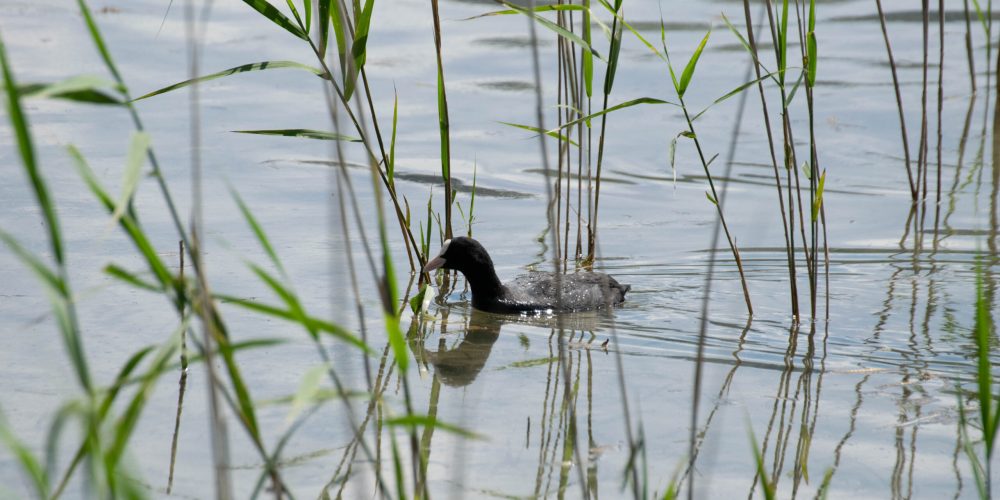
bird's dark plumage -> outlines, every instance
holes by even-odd
[[[457,237],[445,242],[438,256],[431,260],[424,268],[425,272],[441,268],[460,271],[466,277],[472,292],[472,305],[477,309],[498,313],[558,312],[581,311],[612,307],[622,303],[631,286],[620,284],[608,274],[589,272],[580,272],[572,274],[559,274],[544,272],[534,272],[518,277],[505,285],[497,277],[493,263],[485,248],[475,239],[464,237]]]

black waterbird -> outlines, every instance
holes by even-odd
[[[623,302],[630,285],[623,285],[607,274],[592,272],[579,272],[571,274],[559,274],[537,271],[516,278],[506,285],[499,280],[492,261],[485,248],[476,240],[466,237],[458,237],[445,241],[438,255],[427,263],[422,271],[429,272],[440,268],[461,271],[471,287],[473,308],[496,313],[544,313],[582,311],[613,307]]]

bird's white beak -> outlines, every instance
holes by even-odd
[[[447,239],[443,244],[441,249],[436,257],[427,262],[427,263],[422,270],[423,273],[431,272],[440,268],[446,263],[446,259],[443,256],[446,252],[451,242],[451,239]]]
[[[446,259],[445,259],[439,255],[433,259],[429,261],[423,268],[422,272],[426,273],[431,272],[440,268],[446,263]]]

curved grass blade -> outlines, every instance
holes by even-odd
[[[667,104],[677,106],[677,104],[672,102],[650,97],[643,97],[627,101],[592,114],[563,124],[561,127],[548,131],[553,132],[560,130],[558,128],[566,128],[577,124],[581,122],[586,121],[589,127],[589,121],[594,118],[606,114],[622,109],[634,106],[640,104]]]
[[[531,17],[543,26],[554,32],[558,35],[582,47],[590,52],[597,58],[607,62],[607,61],[599,52],[577,35],[540,16],[536,13],[524,8],[512,4],[504,0],[498,0],[504,5],[517,12]]]
[[[579,144],[575,141],[565,136],[558,133],[558,129],[546,131],[534,126],[533,126],[501,121],[499,123],[513,127],[542,134],[561,140],[566,141],[574,146],[579,147]]]
[[[309,41],[309,37],[302,29],[297,26],[275,7],[265,0],[242,0],[248,5],[262,15],[300,39]],[[293,13],[295,11],[293,5]]]
[[[200,83],[235,74],[256,71],[260,71],[274,69],[302,69],[310,72],[324,79],[330,79],[323,70],[317,68],[293,61],[264,61],[262,62],[245,64],[207,75],[202,76],[187,80],[150,92],[132,100],[131,103],[188,86],[195,83]]]
[[[54,203],[51,197],[36,160],[35,151],[29,129],[29,124],[21,105],[19,92],[13,76],[2,40],[0,40],[0,70],[3,76],[3,84],[6,92],[6,106],[10,122],[22,163],[30,181],[37,203],[41,209],[49,235],[50,248],[56,261],[60,266],[64,261],[63,248],[60,227],[56,214]]]
[[[352,46],[352,54],[354,62],[350,77],[345,83],[345,99],[349,101],[355,89],[357,77],[364,65],[366,60],[366,50],[373,8],[374,4],[374,0],[367,0],[363,8],[359,13],[356,21],[355,34]]]
[[[139,288],[155,292],[163,292],[163,287],[157,284],[146,281],[140,278],[136,275],[117,265],[113,264],[109,264],[104,268],[104,272],[108,275]]]
[[[769,73],[758,78],[743,84],[722,96],[717,99],[711,104],[696,114],[692,118],[692,122],[695,121],[712,107],[738,94],[747,88],[767,78],[773,78],[777,72]]]
[[[485,437],[453,424],[444,423],[439,421],[434,417],[426,415],[409,414],[401,417],[391,418],[384,421],[384,424],[393,427],[403,427],[411,430],[415,430],[419,427],[432,427],[456,434],[466,438],[475,439],[485,439]]]
[[[581,5],[569,5],[561,4],[559,5],[545,5],[535,6],[533,10],[535,13],[551,11],[581,11],[588,12],[589,9]],[[490,12],[469,17],[461,20],[472,20],[480,18],[501,15],[509,15],[522,13],[528,9],[522,7],[520,11],[515,8]]]
[[[36,457],[24,444],[13,435],[5,419],[0,416],[0,440],[16,457],[21,466],[31,479],[33,487],[39,498],[49,498],[48,478],[44,469]]]
[[[234,296],[222,294],[213,294],[213,298],[222,302],[239,306],[245,309],[290,321],[305,321],[309,328],[313,328],[320,332],[329,334],[361,349],[370,354],[374,352],[369,347],[347,330],[335,324],[306,315],[299,317],[293,311],[287,310]]]
[[[306,129],[273,129],[271,130],[235,130],[230,132],[238,133],[262,135],[270,135],[292,137],[297,137],[321,140],[328,140],[354,142],[363,142],[360,138],[353,137],[331,132],[321,131]]]
[[[284,268],[265,232],[237,192],[230,187],[230,193],[236,202],[242,214],[254,233],[260,245],[264,249],[271,261],[283,276],[287,276]]]
[[[143,132],[135,132],[132,137],[126,160],[126,164],[121,192],[111,219],[112,224],[116,224],[126,210],[131,210],[132,200],[140,178],[141,170],[151,142],[150,134]]]
[[[77,75],[58,82],[47,84],[25,84],[18,87],[22,97],[41,98],[59,98],[76,101],[99,104],[123,104],[122,100],[113,95],[102,91],[104,89],[110,89],[120,94],[122,90],[120,85],[101,77],[92,75]]]
[[[697,63],[708,40],[712,30],[709,30],[704,37],[692,55],[685,68],[682,73],[679,83],[678,94],[683,96],[687,88],[694,73]]]
[[[319,40],[318,44],[319,56],[320,59],[325,59],[326,52],[329,38],[330,16],[330,7],[332,2],[336,2],[338,0],[320,0],[317,7],[318,11],[318,16]]]
[[[815,32],[809,31],[807,38],[807,48],[808,52],[807,59],[807,76],[806,78],[807,84],[810,88],[815,85],[816,71],[817,71],[818,55],[817,42]]]

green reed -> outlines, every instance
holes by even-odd
[[[971,425],[962,396],[962,388],[957,386],[959,417],[959,424],[964,450],[969,459],[980,498],[992,498],[992,459],[1000,425],[1000,398],[993,387],[995,381],[990,359],[991,341],[996,337],[996,326],[990,310],[991,301],[984,286],[984,269],[977,265],[976,272],[974,325],[972,331],[976,347],[976,377],[975,394],[979,408],[979,427],[983,444],[982,458],[975,450],[974,441],[968,436],[968,429]]]

